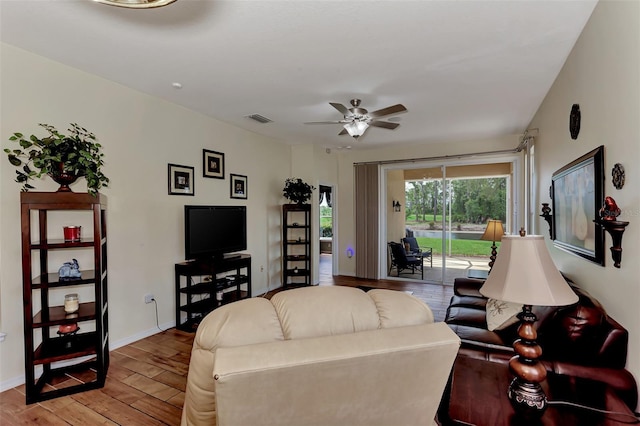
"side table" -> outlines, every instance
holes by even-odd
[[[459,355],[455,362],[448,394],[446,392],[440,412],[440,420],[443,425],[510,426],[520,426],[528,424],[517,418],[507,396],[507,389],[512,377],[506,364],[476,359]],[[549,401],[568,401],[600,409],[633,415],[633,413],[619,397],[606,385],[600,382],[583,380],[577,387],[569,377],[556,375],[550,373],[542,385]],[[603,414],[590,410],[564,405],[549,405],[538,425],[628,425],[633,417],[611,414]]]
[[[488,277],[489,271],[484,269],[469,269],[467,272],[467,278],[471,278],[480,279],[486,280]]]

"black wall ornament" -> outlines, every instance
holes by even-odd
[[[581,118],[581,114],[579,104],[573,104],[571,109],[569,123],[569,127],[571,138],[574,140],[576,140],[580,131]]]
[[[625,181],[625,172],[624,168],[621,163],[616,163],[613,168],[612,171],[612,182],[614,187],[618,190],[623,188]]]

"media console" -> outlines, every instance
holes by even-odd
[[[203,260],[188,261],[175,264],[175,301],[176,328],[185,331],[195,331],[198,325],[204,316],[218,307],[231,302],[251,297],[251,256],[247,254],[234,254],[228,257]]]

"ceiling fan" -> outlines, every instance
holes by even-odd
[[[371,112],[369,112],[365,109],[360,107],[361,99],[353,99],[350,102],[353,108],[348,108],[339,103],[329,103],[345,117],[342,120],[334,121],[308,122],[304,124],[343,124],[343,130],[337,135],[343,135],[348,134],[356,139],[363,135],[366,130],[369,126],[379,127],[393,130],[399,126],[399,124],[390,122],[377,120],[379,118],[407,111],[407,109],[401,104],[394,105]]]

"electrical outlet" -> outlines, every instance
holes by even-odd
[[[155,298],[153,294],[149,293],[144,295],[144,300],[145,304],[148,304],[152,302]]]

